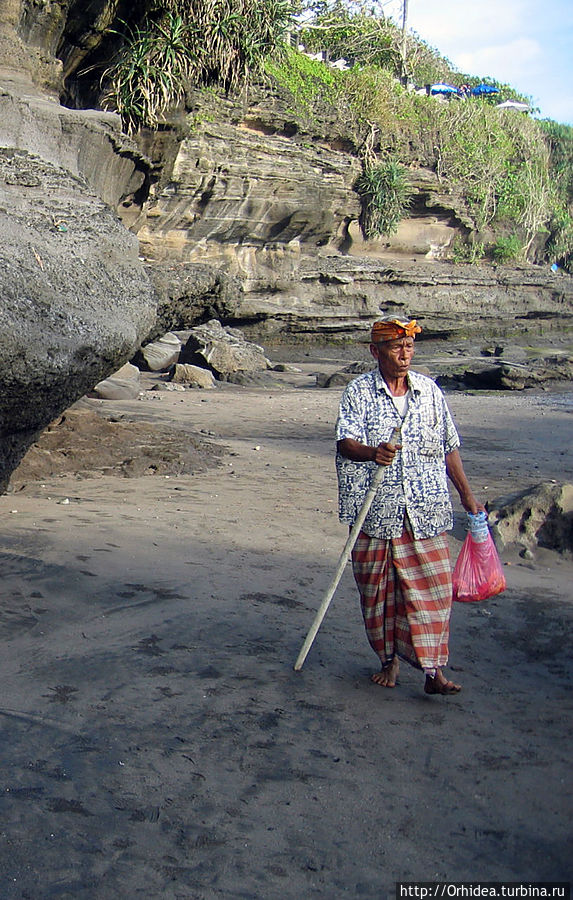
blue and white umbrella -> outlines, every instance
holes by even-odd
[[[500,92],[498,88],[494,86],[484,83],[482,83],[471,89],[471,94],[475,96],[485,95],[490,94],[498,93]]]
[[[438,83],[430,86],[430,94],[446,94],[459,93],[459,89],[455,86],[443,83]]]

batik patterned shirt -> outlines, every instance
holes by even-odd
[[[431,379],[418,373],[410,372],[407,377],[410,394],[405,416],[402,420],[381,373],[377,369],[353,380],[343,392],[336,428],[336,441],[348,438],[373,447],[389,441],[395,427],[400,426],[402,448],[398,450],[392,464],[384,468],[383,476],[362,529],[367,535],[386,539],[402,535],[406,514],[416,538],[432,537],[451,528],[453,524],[452,508],[448,490],[445,456],[460,446],[459,438],[443,394]],[[354,462],[337,453],[336,462],[339,491],[339,513],[341,521],[352,525],[360,509],[377,466],[375,462]]]

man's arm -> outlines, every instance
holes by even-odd
[[[485,511],[484,506],[477,501],[472,491],[466,476],[460,454],[458,448],[445,456],[446,470],[448,475],[459,495],[461,503],[466,511],[474,514],[479,511]]]
[[[350,438],[346,438],[337,442],[337,448],[339,453],[346,458],[356,462],[375,462],[379,465],[387,466],[391,464],[395,456],[397,450],[401,445],[396,446],[388,443],[382,443],[376,447],[369,446]]]

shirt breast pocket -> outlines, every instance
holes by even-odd
[[[440,457],[443,453],[443,444],[439,430],[437,426],[428,425],[421,423],[420,434],[420,452],[422,456],[433,458]]]

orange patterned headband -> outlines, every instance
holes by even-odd
[[[398,339],[404,337],[414,337],[423,330],[417,323],[416,319],[406,322],[397,319],[393,319],[375,322],[372,328],[371,337],[371,341],[375,344],[381,342]]]

